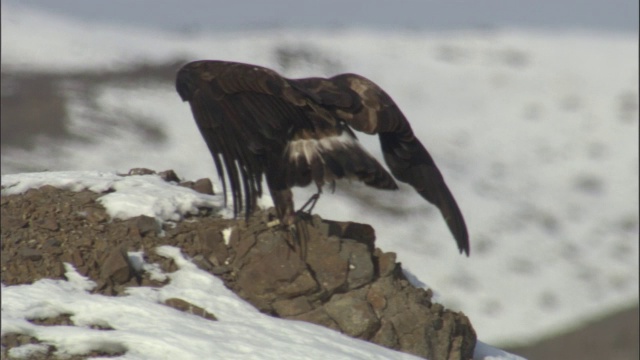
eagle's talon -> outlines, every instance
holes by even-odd
[[[317,203],[321,193],[319,190],[319,192],[311,196],[307,202],[296,212],[296,215],[305,214],[310,216],[313,209]],[[309,209],[305,211],[305,207],[309,206]]]

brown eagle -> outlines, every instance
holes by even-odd
[[[342,74],[329,78],[288,79],[269,69],[254,65],[233,62],[201,60],[186,64],[177,72],[176,89],[183,101],[188,101],[198,127],[210,151],[223,186],[226,201],[227,178],[230,183],[235,216],[243,209],[247,218],[256,207],[256,198],[262,195],[262,178],[264,174],[280,222],[286,225],[294,224],[296,217],[291,190],[293,186],[306,186],[313,182],[319,187],[314,202],[324,185],[343,178],[356,179],[378,189],[393,190],[398,188],[394,179],[410,184],[425,199],[439,208],[462,253],[469,254],[468,232],[461,211],[429,153],[415,136],[408,121],[390,96],[372,81],[355,74]],[[359,144],[353,130],[378,135],[385,160],[393,176]]]

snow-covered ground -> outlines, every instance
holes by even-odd
[[[441,33],[419,32],[382,32],[354,29],[330,31],[285,31],[177,34],[123,27],[82,23],[22,8],[2,6],[2,70],[50,70],[69,72],[78,70],[126,68],[139,62],[162,63],[176,58],[233,60],[269,66],[291,77],[330,75],[340,72],[355,72],[373,79],[394,98],[441,169],[466,218],[471,238],[471,258],[460,257],[439,213],[407,187],[393,193],[357,188],[374,194],[381,207],[364,206],[340,190],[353,185],[341,183],[335,194],[325,193],[315,210],[325,218],[364,222],[375,225],[379,248],[396,252],[405,269],[436,292],[439,302],[468,314],[481,340],[493,344],[526,343],[638,301],[638,39],[632,35],[582,32],[498,31]],[[212,160],[193,122],[188,106],[180,101],[172,86],[122,84],[102,88],[96,99],[100,111],[107,113],[139,114],[151,124],[161,124],[169,137],[161,144],[144,143],[140,134],[109,129],[90,121],[85,103],[75,100],[73,89],[63,89],[70,98],[71,131],[97,139],[95,143],[71,142],[57,143],[44,137],[35,151],[14,150],[2,152],[2,174],[11,174],[27,164],[31,169],[125,171],[136,166],[162,170],[171,168],[184,178],[216,177]],[[311,54],[311,62],[295,61],[284,69],[277,54],[295,51]],[[379,156],[377,139],[362,135],[361,139],[374,155]],[[3,287],[3,293],[31,290]],[[11,84],[3,84],[3,94],[11,89]],[[301,189],[297,194],[301,199],[308,193]]]

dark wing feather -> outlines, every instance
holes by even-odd
[[[183,66],[177,74],[176,88],[183,101],[188,101],[199,129],[211,152],[226,195],[226,178],[230,182],[235,214],[244,207],[246,217],[254,210],[256,197],[261,195],[261,177],[265,175],[271,193],[288,189],[294,186],[306,186],[313,180],[319,185],[344,177],[357,178],[369,185],[384,189],[396,189],[397,185],[389,173],[356,142],[355,135],[345,125],[341,125],[334,115],[318,103],[319,98],[311,92],[295,86],[295,81],[283,78],[271,70],[253,65],[218,61],[196,61]]]
[[[226,201],[227,179],[230,183],[235,215],[244,208],[246,217],[254,210],[256,198],[262,195],[261,181],[271,150],[285,147],[286,133],[290,121],[301,118],[301,111],[294,106],[286,105],[284,100],[272,94],[272,89],[282,94],[282,89],[277,87],[278,80],[283,87],[284,80],[268,69],[248,66],[241,64],[212,61],[200,61],[187,64],[179,70],[176,80],[176,88],[183,101],[189,101],[197,125],[211,153],[223,186]]]
[[[395,178],[413,186],[422,197],[438,207],[455,239],[460,251],[469,254],[469,244],[467,228],[462,214],[433,159],[414,134],[409,123],[390,96],[374,83],[363,77],[353,74],[342,74],[329,79],[311,78],[297,80],[296,86],[307,93],[313,93],[318,102],[331,109],[337,118],[341,119],[354,129],[370,134],[378,134],[385,160]]]

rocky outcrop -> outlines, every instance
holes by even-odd
[[[263,312],[286,319],[307,321],[331,328],[351,336],[431,359],[468,359],[472,357],[476,339],[474,331],[467,317],[431,302],[431,292],[411,285],[404,275],[394,253],[387,253],[375,248],[375,231],[370,225],[325,220],[315,216],[301,220],[298,233],[269,224],[274,214],[268,211],[258,212],[247,221],[218,219],[205,209],[191,220],[160,228],[154,219],[142,216],[123,221],[111,220],[96,200],[100,195],[88,191],[72,192],[46,186],[21,195],[3,196],[1,200],[2,222],[2,283],[6,285],[29,283],[41,278],[63,278],[62,262],[74,263],[78,271],[100,284],[95,291],[109,295],[119,295],[129,286],[164,286],[162,282],[152,279],[132,263],[126,252],[145,249],[146,262],[157,263],[167,272],[176,269],[173,263],[149,250],[164,244],[179,247],[201,268],[221,278],[229,288]],[[166,304],[215,321],[215,315],[180,299],[171,299]]]
[[[475,343],[475,334],[466,316],[446,310],[440,305],[431,302],[431,292],[411,285],[404,276],[394,253],[385,253],[374,247],[375,237],[373,228],[368,225],[349,222],[334,222],[315,216],[303,222],[305,237],[305,255],[295,252],[297,244],[290,244],[297,238],[286,231],[269,229],[266,224],[270,214],[262,211],[245,225],[237,225],[232,232],[226,261],[228,267],[223,276],[228,287],[264,312],[284,318],[313,322],[361,339],[368,340],[387,347],[434,359],[465,359],[471,357]],[[216,256],[213,250],[209,256]]]

